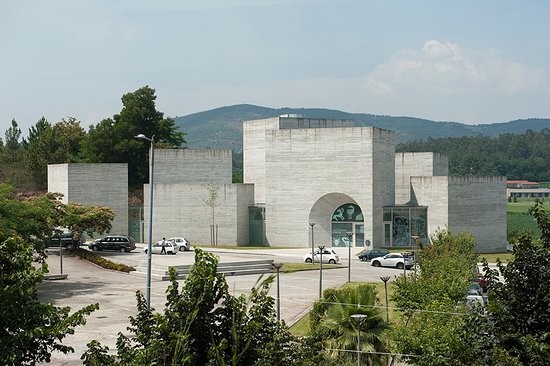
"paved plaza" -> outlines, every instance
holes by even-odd
[[[85,350],[88,342],[95,339],[114,350],[118,333],[125,332],[129,324],[128,317],[136,314],[136,304],[135,295],[138,290],[145,293],[147,256],[142,250],[143,246],[138,244],[138,248],[131,253],[99,252],[105,257],[115,262],[132,265],[139,270],[129,274],[103,269],[86,261],[73,257],[63,256],[63,270],[68,276],[66,280],[46,281],[38,287],[41,300],[53,302],[56,306],[70,306],[73,311],[92,303],[100,303],[100,309],[89,316],[86,326],[76,328],[75,334],[66,338],[63,343],[73,346],[76,353],[67,355],[53,354],[51,365],[81,365],[80,356]],[[281,317],[289,326],[302,318],[310,310],[313,303],[319,297],[319,270],[280,273]],[[219,256],[221,263],[251,260],[268,259],[283,263],[300,262],[307,249],[215,249],[209,248],[205,251],[212,252]],[[371,267],[369,262],[362,262],[354,255],[360,250],[352,248],[351,275],[352,282],[372,282],[381,281],[379,276],[393,276],[401,274],[403,270]],[[339,248],[340,264],[338,268],[323,270],[323,288],[338,287],[348,281],[348,250]],[[165,271],[169,266],[190,264],[194,263],[194,252],[181,252],[176,255],[153,255],[152,268],[154,273]],[[226,276],[230,292],[236,295],[244,293],[248,294],[260,275]],[[165,292],[170,282],[153,278],[151,288],[151,305],[158,311],[162,311],[165,301]],[[51,274],[60,273],[60,258],[57,248],[50,250],[48,261]],[[276,298],[276,282],[269,291],[272,296]]]

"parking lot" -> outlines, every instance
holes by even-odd
[[[129,274],[103,269],[86,261],[73,257],[63,256],[63,272],[69,275],[67,279],[56,281],[47,281],[39,286],[41,300],[50,301],[59,306],[69,306],[74,310],[95,302],[100,303],[100,309],[89,316],[86,326],[77,328],[75,333],[63,342],[75,348],[75,353],[68,355],[55,354],[52,359],[52,364],[68,365],[81,365],[79,358],[90,340],[95,339],[114,349],[118,332],[125,332],[128,325],[128,316],[135,315],[135,294],[138,290],[145,293],[146,279],[147,256],[143,251],[144,244],[138,244],[138,248],[131,253],[107,252],[97,253],[115,262],[134,266],[138,270]],[[296,322],[308,312],[319,294],[319,270],[280,273],[281,318],[289,324]],[[289,263],[302,262],[302,257],[309,249],[225,249],[209,248],[204,250],[217,254],[221,263],[265,259],[271,259],[276,262]],[[392,279],[404,271],[391,268],[371,267],[369,262],[361,262],[355,254],[360,250],[352,248],[351,275],[351,282],[372,282],[381,281],[379,276],[390,276]],[[323,270],[323,288],[337,287],[347,282],[348,276],[348,251],[344,249],[337,249],[341,262],[336,268]],[[152,273],[164,272],[169,266],[190,264],[194,263],[194,251],[180,252],[175,255],[152,255]],[[227,276],[227,282],[231,293],[238,295],[243,293],[248,294],[260,275]],[[153,277],[151,287],[151,305],[158,311],[162,311],[165,301],[165,292],[169,282],[160,280]],[[60,272],[60,260],[58,248],[49,250],[48,264],[52,274]],[[269,292],[273,297],[277,296],[275,283]]]

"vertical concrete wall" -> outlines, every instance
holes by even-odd
[[[61,201],[66,204],[68,203],[69,181],[68,164],[49,164],[48,167],[48,191],[51,192],[61,193],[63,196]]]
[[[155,152],[155,173],[154,175],[155,183],[188,183],[192,184],[213,181],[225,184],[232,184],[232,150],[195,149],[157,149]]]
[[[243,122],[243,183],[251,183],[255,185],[254,191],[256,203],[265,203],[265,160],[266,138],[266,131],[279,128],[279,117],[266,119],[247,121]]]
[[[416,152],[412,153],[395,153],[395,204],[408,204],[411,200],[411,187],[410,178],[413,176],[448,176],[448,158],[444,155],[438,153],[426,152]],[[412,204],[416,203],[413,200]]]
[[[413,193],[418,204],[422,206],[428,206],[427,216],[428,228],[428,236],[430,236],[439,230],[449,229],[449,220],[448,216],[449,206],[449,201],[448,176],[425,176],[420,177],[411,177],[410,179]]]
[[[474,235],[476,242],[476,250],[483,252],[497,252],[506,250],[507,236],[506,189],[506,179],[502,177],[449,177],[449,227],[453,232],[469,231]]]
[[[504,177],[412,177],[411,182],[418,204],[428,206],[428,230],[429,236],[439,229],[446,228],[453,232],[469,231],[474,236],[476,243],[476,250],[480,252],[498,252],[506,249],[506,185]]]
[[[205,184],[160,184],[155,183],[153,193],[153,241],[159,241],[162,237],[183,236],[195,244],[210,244],[210,226],[212,222],[212,208],[205,204],[205,200],[209,198],[209,193]],[[248,206],[253,204],[254,194],[254,186],[247,184],[222,184],[218,193],[218,205],[214,208],[215,222],[219,226],[218,241],[219,245],[248,245]],[[145,195],[144,209],[145,239],[149,234],[149,196]],[[143,188],[146,192],[150,189],[147,183]]]
[[[317,128],[272,130],[266,132],[265,162],[266,233],[268,244],[274,246],[308,247],[310,213],[321,198],[325,197],[324,202],[332,202],[335,206],[330,208],[325,204],[318,204],[315,209],[329,210],[325,212],[316,212],[325,220],[316,227],[316,242],[330,244],[330,216],[340,201],[357,203],[362,209],[365,219],[365,239],[373,240],[373,237],[382,237],[381,224],[375,224],[376,220],[382,220],[382,207],[393,203],[394,151],[393,132],[371,127],[363,128]],[[384,161],[374,163],[375,158]],[[373,186],[377,187],[374,195]]]
[[[59,192],[65,194],[65,202],[77,202],[85,206],[100,205],[108,206],[114,210],[115,216],[110,233],[115,234],[127,235],[128,231],[128,167],[126,163],[101,163],[99,164],[56,164],[48,166],[48,191],[55,192],[59,189],[65,190],[65,192]]]

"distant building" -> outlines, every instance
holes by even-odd
[[[506,180],[507,190],[507,197],[516,198],[546,198],[550,197],[550,189],[541,187],[539,183],[535,182],[531,182],[527,180]]]

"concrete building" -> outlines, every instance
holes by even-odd
[[[196,150],[186,149],[156,150],[152,240],[156,241],[164,237],[183,236],[195,244],[210,244],[214,238],[221,245],[261,245],[277,247],[311,247],[313,232],[316,245],[337,246],[412,247],[416,236],[425,244],[437,230],[448,229],[454,232],[469,231],[474,234],[478,251],[487,252],[504,250],[506,246],[506,183],[504,177],[448,177],[448,160],[446,156],[434,153],[395,153],[394,132],[374,127],[355,127],[352,120],[314,119],[293,115],[243,122],[243,184],[232,184],[232,154],[230,150]],[[117,215],[112,233],[126,233],[128,229],[127,164],[58,164],[48,166],[49,190],[64,193],[66,201],[77,201],[86,205],[103,204],[113,207]],[[144,194],[144,238],[148,237],[149,194]],[[143,192],[149,192],[149,185],[145,184]]]
[[[154,237],[182,235],[196,243],[209,243],[212,208],[207,205],[209,181],[219,182],[219,199],[215,210],[215,222],[219,227],[219,243],[234,245],[259,245],[293,247],[309,247],[311,242],[311,223],[315,223],[314,229],[315,243],[330,246],[348,246],[348,233],[353,233],[351,245],[360,247],[372,243],[372,247],[405,247],[413,245],[412,236],[418,236],[425,244],[436,230],[447,229],[456,232],[467,230],[474,234],[478,251],[486,252],[504,250],[506,243],[506,186],[504,177],[448,177],[448,157],[434,153],[395,153],[394,132],[372,127],[354,127],[351,120],[314,119],[288,115],[243,123],[243,150],[244,184],[231,184],[231,152],[222,150],[172,150],[159,152],[156,161],[153,216]]]
[[[124,235],[128,235],[128,167],[126,163],[82,164],[70,163],[66,164],[48,164],[48,191],[63,194],[62,202],[66,203],[71,202],[79,203],[85,206],[102,205],[113,208],[115,215],[110,233]]]

